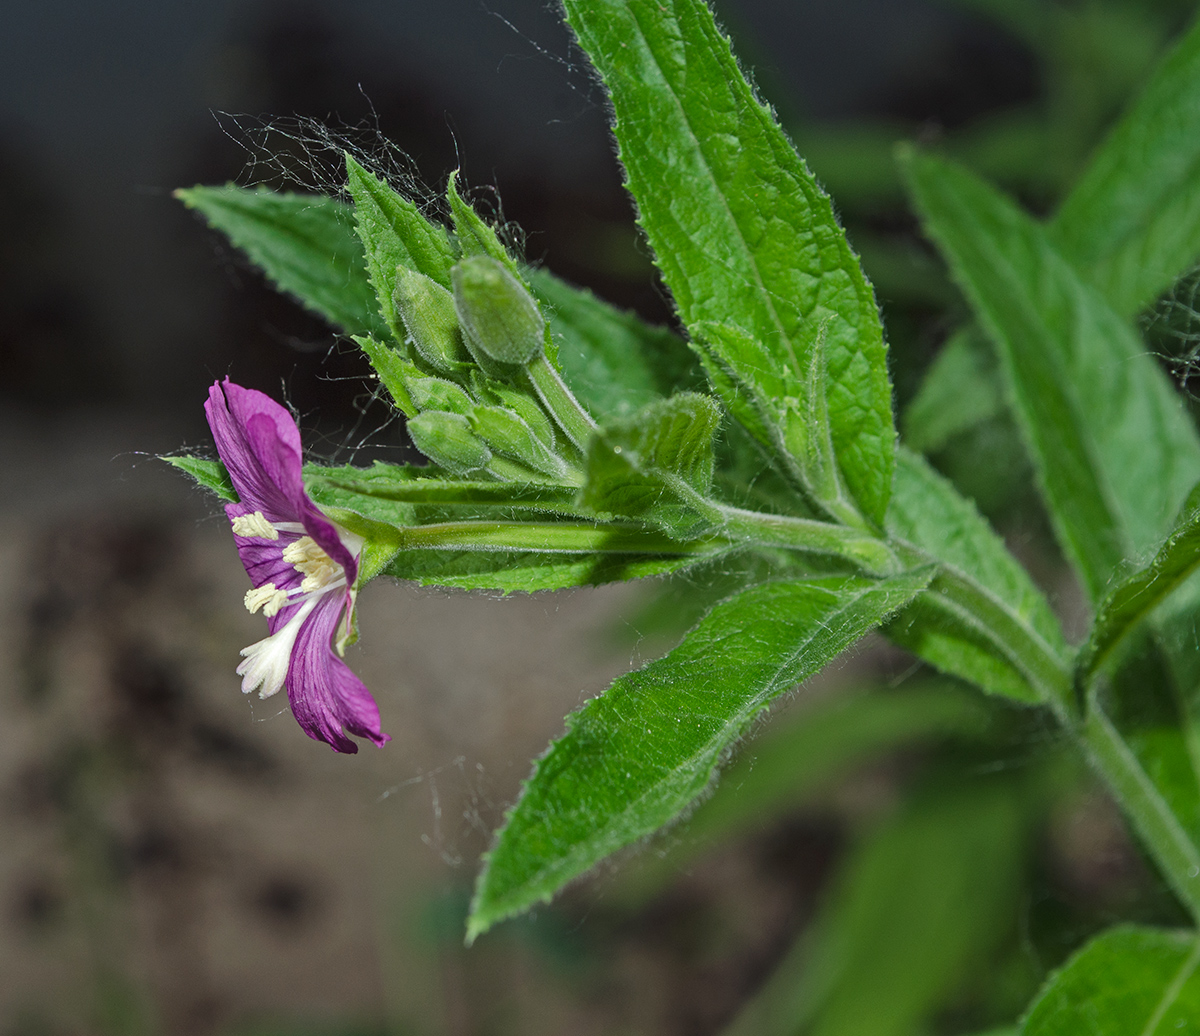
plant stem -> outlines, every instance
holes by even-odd
[[[563,381],[543,352],[527,365],[526,370],[533,385],[543,403],[570,440],[582,452],[586,451],[586,446],[597,426]]]
[[[1165,879],[1195,920],[1200,922],[1200,853],[1123,738],[1104,712],[1094,690],[1089,696],[1088,714],[1079,738],[1091,763],[1107,784],[1160,868]]]
[[[752,511],[718,503],[696,495],[688,494],[689,501],[713,521],[719,523],[723,533],[731,539],[747,544],[781,547],[843,557],[872,574],[890,574],[899,570],[900,565],[896,555],[886,542],[877,537],[843,525],[803,518]]]
[[[599,553],[689,555],[715,554],[730,547],[728,539],[715,537],[679,542],[653,530],[638,527],[572,522],[520,522],[464,521],[395,528],[395,545],[402,549],[451,549],[475,551],[532,551],[550,553]]]

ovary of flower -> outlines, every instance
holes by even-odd
[[[279,539],[279,531],[269,522],[261,511],[256,511],[250,514],[239,516],[232,519],[232,530],[235,535],[246,538],[261,538],[273,541]]]
[[[284,548],[282,555],[284,561],[288,563],[305,576],[300,588],[305,593],[322,589],[343,575],[342,567],[330,558],[320,546],[309,536],[304,536]]]
[[[242,690],[246,695],[259,687],[259,697],[264,699],[272,696],[283,688],[288,672],[292,650],[301,627],[318,602],[315,597],[304,602],[286,624],[270,636],[244,648],[240,652],[244,659],[236,669],[237,674],[243,676]]]
[[[252,589],[246,592],[244,599],[245,607],[253,614],[261,607],[265,617],[272,618],[286,603],[289,595],[287,591],[279,589],[273,583],[269,582],[260,587]]]

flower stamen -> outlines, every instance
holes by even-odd
[[[268,582],[262,586],[247,591],[244,597],[245,608],[253,614],[261,607],[265,617],[270,618],[277,614],[287,601],[290,595],[288,591],[277,588],[274,583]]]
[[[300,588],[304,593],[323,589],[343,574],[342,566],[336,562],[309,536],[303,536],[284,548],[281,558],[305,576]]]
[[[232,530],[234,535],[246,538],[261,538],[273,541],[279,539],[279,531],[269,522],[261,511],[256,511],[250,514],[238,516],[232,519]]]

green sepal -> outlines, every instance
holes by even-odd
[[[368,517],[353,509],[323,503],[322,510],[327,517],[349,531],[362,537],[365,542],[359,561],[359,569],[353,589],[357,590],[384,571],[399,551],[396,539],[396,529],[390,524]]]
[[[400,267],[396,272],[394,303],[408,338],[422,359],[440,373],[453,374],[465,368],[469,364],[470,356],[463,342],[452,293],[434,280],[420,273]]]
[[[559,479],[567,479],[570,471],[563,461],[543,444],[524,420],[514,412],[501,407],[487,406],[475,406],[469,413],[470,427],[491,449],[494,453],[517,460],[538,471]]]
[[[515,412],[527,424],[537,437],[546,447],[553,449],[557,438],[552,420],[545,412],[537,400],[518,390],[479,378],[481,384],[479,394],[480,398],[488,400]]]
[[[412,398],[419,411],[432,410],[443,410],[468,416],[476,404],[466,390],[456,383],[442,378],[421,376],[412,378],[406,383]]]
[[[199,485],[213,492],[224,501],[231,503],[239,503],[239,497],[232,483],[227,470],[222,462],[189,456],[163,456],[159,458],[191,476]]]
[[[427,410],[408,420],[407,430],[415,446],[436,464],[453,474],[467,474],[484,469],[492,459],[492,452],[474,433],[466,417],[452,412]]]

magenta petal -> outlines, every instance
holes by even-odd
[[[292,711],[299,724],[311,738],[326,742],[337,752],[356,753],[359,747],[346,734],[365,738],[382,747],[391,738],[382,732],[378,707],[371,693],[343,661],[334,654],[331,643],[346,598],[341,594],[328,594],[320,600],[301,628],[292,652],[286,684]]]
[[[335,527],[305,495],[303,500],[300,518],[309,536],[324,550],[327,555],[344,569],[348,586],[352,586],[357,576],[357,559],[344,545]]]
[[[232,383],[226,380],[211,387],[205,409],[218,451],[243,504],[251,511],[262,511],[269,521],[300,521],[305,499],[301,475],[302,455],[298,429],[287,410],[264,394]]]

